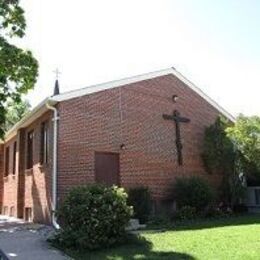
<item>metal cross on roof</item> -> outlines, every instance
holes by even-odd
[[[56,96],[54,95],[58,95],[60,94],[59,87],[59,76],[61,73],[57,67],[56,70],[52,71],[54,72],[56,77],[54,89],[54,94],[52,95]]]
[[[53,72],[54,72],[57,80],[59,79],[59,76],[61,73],[57,67]]]

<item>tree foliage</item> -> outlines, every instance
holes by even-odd
[[[219,173],[229,172],[234,172],[235,160],[236,154],[234,145],[226,133],[226,129],[232,125],[228,120],[220,116],[216,119],[215,123],[205,129],[205,133],[204,137],[202,158],[206,169],[207,169],[208,173],[221,172]]]
[[[107,187],[97,184],[93,184],[86,186],[79,186],[72,189],[68,194],[58,210],[57,214],[61,224],[61,229],[56,237],[55,242],[61,246],[66,248],[76,248],[79,250],[90,250],[113,246],[115,244],[122,241],[126,233],[125,229],[129,221],[132,214],[132,207],[127,205],[127,194],[123,188],[119,188],[115,186],[111,187]]]
[[[18,102],[11,101],[7,103],[7,109],[5,127],[5,131],[7,131],[19,121],[23,117],[30,111],[30,103],[26,100],[20,100],[22,101]]]
[[[173,187],[172,196],[177,203],[177,207],[180,209],[187,206],[194,208],[197,212],[200,212],[212,203],[214,198],[214,194],[212,189],[208,183],[203,179],[202,178],[193,176],[194,177],[182,178],[177,178],[175,182]]]
[[[206,169],[209,174],[218,173],[223,176],[221,188],[220,193],[221,199],[228,203],[232,205],[239,203],[240,198],[244,197],[244,187],[242,181],[242,173],[245,173],[245,168],[246,162],[244,157],[234,142],[227,133],[227,129],[233,129],[235,125],[223,117],[219,116],[216,120],[214,124],[205,129],[202,158]]]
[[[8,102],[12,101],[18,104],[21,100],[21,96],[31,90],[36,82],[38,72],[38,63],[30,51],[22,49],[12,44],[12,38],[22,38],[25,34],[26,23],[23,10],[20,6],[20,0],[0,0],[0,138],[2,138],[4,134]]]
[[[241,115],[237,120],[234,126],[230,127],[226,130],[228,138],[230,138],[234,144],[244,157],[246,163],[251,165],[251,167],[256,166],[257,170],[260,171],[260,117],[254,116],[250,117],[246,117]]]

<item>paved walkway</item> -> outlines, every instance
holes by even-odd
[[[55,249],[50,247],[46,241],[47,236],[51,230],[51,228],[43,225],[32,224],[26,223],[20,220],[0,215],[0,250],[2,250],[10,260],[14,259],[17,260],[64,260],[69,258],[65,256],[59,251]]]

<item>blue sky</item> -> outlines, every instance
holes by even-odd
[[[182,1],[182,6],[186,9],[190,22],[194,23],[196,30],[200,31],[209,38],[211,42],[214,42],[216,46],[223,47],[223,50],[230,53],[231,57],[234,56],[233,58],[243,56],[239,58],[247,58],[252,59],[253,62],[257,60],[259,61],[260,50],[259,46],[260,40],[260,33],[258,32],[260,25],[260,2],[255,0],[244,1],[240,0],[232,1],[225,1]]]
[[[247,115],[260,114],[260,104],[259,99],[260,89],[260,1],[252,0],[245,1],[239,0],[235,1],[171,0],[97,0],[93,1],[79,0],[70,1],[54,0],[21,0],[22,4],[26,12],[28,27],[26,38],[19,42],[22,46],[31,49],[40,62],[40,76],[34,90],[29,93],[28,98],[34,106],[45,97],[52,94],[54,82],[54,75],[53,70],[58,66],[62,73],[60,81],[62,92],[94,84],[161,69],[173,66],[187,77],[232,114],[237,115],[242,112]]]

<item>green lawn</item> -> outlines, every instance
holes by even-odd
[[[152,232],[146,231],[142,233],[142,241],[138,243],[132,243],[114,248],[90,253],[80,253],[66,251],[75,259],[98,260],[107,259],[111,260],[132,259],[187,259],[187,260],[198,259],[208,260],[213,259],[219,259],[223,260],[238,259],[248,260],[253,259],[260,259],[260,215],[247,215],[249,216],[232,217],[232,218],[208,221],[203,221],[170,229],[164,232]]]

